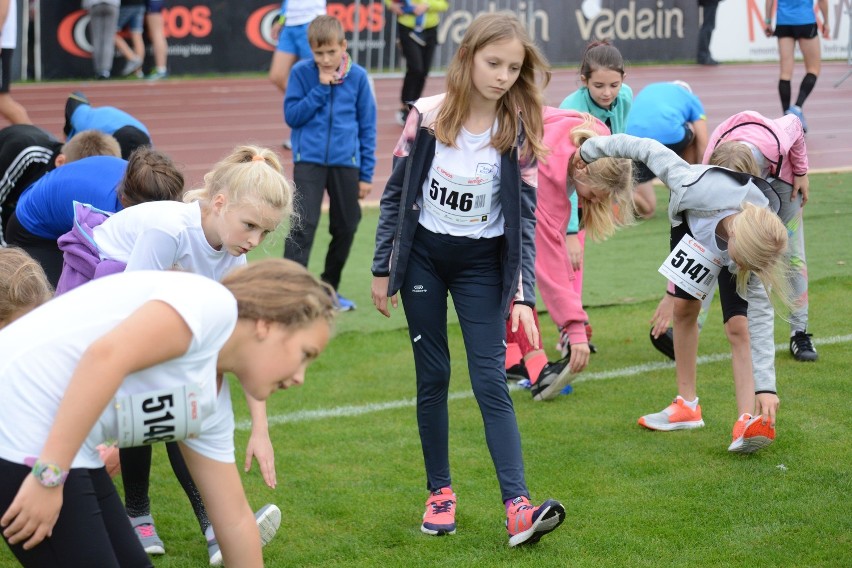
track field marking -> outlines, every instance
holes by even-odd
[[[357,416],[389,410],[414,407],[417,399],[413,398],[380,403],[372,403],[354,406],[340,406],[328,409],[306,410],[268,416],[268,422],[270,426],[279,424],[294,423],[333,418]],[[606,371],[583,374],[572,382],[576,383],[608,379],[629,377],[653,371],[674,368],[674,362],[670,361],[663,362],[653,362]],[[852,335],[842,335],[818,339],[813,342],[817,345],[829,345],[852,342]],[[698,357],[698,365],[730,360],[730,353],[718,353]],[[474,396],[471,390],[449,393],[448,400],[466,399]],[[241,420],[236,423],[236,429],[245,431],[251,429],[251,420]],[[775,352],[787,350],[789,346],[787,343],[775,344]],[[510,390],[519,389],[510,382]]]

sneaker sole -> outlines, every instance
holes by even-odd
[[[280,525],[282,515],[280,509],[272,503],[259,509],[255,515],[256,521],[261,538],[262,547],[268,544],[275,536]],[[221,566],[223,561],[221,550],[218,550],[214,555],[210,556],[209,565],[214,566]]]
[[[282,514],[280,509],[275,504],[269,504],[260,509],[256,515],[256,520],[260,534],[262,546],[268,544],[275,536],[280,526]]]
[[[509,546],[513,547],[521,545],[528,545],[537,543],[542,537],[556,529],[565,520],[565,508],[559,503],[554,501],[549,505],[545,504],[541,507],[547,507],[529,529],[509,538]]]
[[[560,395],[563,388],[572,382],[575,377],[570,371],[570,367],[567,365],[552,383],[533,396],[533,399],[537,401],[546,401],[555,399]]]
[[[452,535],[456,533],[456,528],[454,527],[450,529],[444,528],[428,528],[425,524],[421,524],[421,532],[428,535],[435,536],[439,536]]]
[[[638,421],[639,425],[650,430],[659,431],[670,431],[694,429],[706,426],[703,420],[682,422],[663,424],[650,424],[645,421],[645,417],[641,417]]]
[[[771,444],[774,440],[774,432],[770,426],[762,424],[762,416],[756,416],[747,422],[742,435],[733,441],[727,450],[736,453],[744,453],[748,454],[753,453]],[[747,437],[750,430],[754,434]]]
[[[144,548],[145,552],[150,555],[165,555],[164,546],[156,545],[151,545]]]
[[[674,361],[675,357],[673,342],[666,332],[656,338],[651,334],[649,333],[650,340],[653,346],[657,351]]]

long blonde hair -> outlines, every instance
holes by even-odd
[[[786,255],[788,240],[787,228],[776,214],[765,208],[745,202],[740,213],[734,216],[730,225],[730,229],[735,239],[735,255],[731,255],[731,259],[739,268],[736,278],[736,288],[739,295],[745,298],[749,278],[752,273],[760,279],[770,297],[781,302],[787,308],[793,307],[792,294],[787,276],[789,265]]]
[[[332,287],[309,273],[305,267],[293,261],[282,259],[264,259],[233,270],[224,277],[221,283],[228,288],[237,300],[239,318],[270,321],[279,323],[290,329],[300,329],[310,326],[315,320],[322,319],[333,326],[335,315],[335,293]]]
[[[285,177],[283,168],[276,154],[271,149],[248,145],[239,146],[228,156],[216,164],[212,170],[205,175],[203,187],[186,191],[183,196],[183,201],[188,204],[199,200],[203,207],[207,206],[217,194],[224,194],[228,199],[229,205],[238,204],[266,205],[279,212],[282,220],[292,218],[294,188],[292,183]]]
[[[525,128],[525,138],[519,153],[528,159],[543,157],[546,153],[542,140],[543,129],[542,108],[544,99],[542,91],[549,82],[551,76],[549,64],[513,12],[503,12],[481,14],[475,18],[465,33],[458,50],[449,65],[447,71],[447,94],[436,119],[435,136],[443,144],[454,147],[470,107],[470,94],[474,89],[471,77],[474,57],[479,50],[491,44],[516,39],[521,42],[525,53],[524,60],[518,79],[498,102],[497,115],[498,128],[492,139],[492,144],[501,154],[509,151],[516,144],[518,112]],[[542,75],[541,84],[537,83],[537,75]]]
[[[607,199],[595,203],[585,200],[578,195],[578,199],[583,200],[582,209],[582,225],[593,240],[602,241],[610,236],[621,226],[632,224],[635,220],[635,209],[632,198],[633,178],[632,161],[628,159],[605,157],[597,160],[587,165],[580,181],[588,186],[603,190],[607,193]],[[585,122],[571,130],[571,141],[578,150],[584,141],[599,135],[594,129],[595,119],[589,113],[581,113]]]
[[[16,247],[0,248],[0,329],[24,314],[49,300],[53,295],[53,290],[40,264],[21,249]]]

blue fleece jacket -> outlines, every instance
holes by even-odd
[[[366,70],[355,63],[339,84],[332,85],[320,84],[318,67],[313,60],[302,60],[293,67],[289,79],[284,104],[285,120],[292,130],[293,159],[295,163],[302,162],[331,166],[358,168],[360,181],[372,182],[375,164],[376,130],[376,105]]]

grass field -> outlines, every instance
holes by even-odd
[[[367,210],[340,290],[359,304],[358,310],[340,315],[337,336],[309,372],[305,386],[269,400],[270,429],[276,448],[279,489],[266,489],[256,468],[242,477],[252,506],[276,502],[285,514],[280,532],[264,551],[267,566],[427,567],[694,566],[852,566],[852,417],[849,404],[852,328],[849,212],[852,174],[813,175],[806,220],[810,282],[810,318],[821,360],[813,364],[796,363],[787,350],[788,326],[778,318],[776,328],[778,384],[781,401],[776,443],[750,457],[726,452],[736,415],[728,349],[716,305],[700,338],[699,390],[706,428],[672,433],[649,432],[636,425],[637,416],[664,408],[675,394],[674,367],[648,343],[648,320],[665,285],[656,270],[667,251],[668,233],[664,211],[606,242],[587,246],[585,294],[598,348],[587,371],[574,382],[574,392],[549,403],[534,402],[526,390],[513,391],[533,501],[557,497],[568,509],[565,524],[534,547],[509,550],[503,522],[505,518],[477,407],[471,393],[458,325],[450,325],[454,371],[450,406],[453,485],[458,496],[457,535],[441,538],[428,537],[418,531],[426,494],[421,452],[415,423],[413,363],[401,308],[388,321],[376,313],[369,300],[370,262],[377,211]],[[155,560],[156,567],[205,566],[207,552],[190,509],[169,467],[163,448],[155,448],[152,510],[168,554]],[[237,395],[237,459],[240,463],[248,434],[247,414]],[[552,350],[557,334],[546,313],[541,315],[546,347]],[[318,273],[328,241],[323,234],[316,244],[311,268]],[[8,549],[0,547],[0,567],[14,563]],[[280,254],[281,239],[266,246],[265,254]]]

